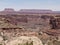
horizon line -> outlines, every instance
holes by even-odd
[[[7,9],[11,10],[9,9],[16,11],[27,10],[45,10],[54,11],[58,11],[60,10],[56,10],[48,9],[41,9],[35,8],[37,9],[33,8],[35,9],[31,8],[27,8],[23,9],[24,8],[19,9],[11,8],[5,8],[1,10],[0,11],[9,10]]]

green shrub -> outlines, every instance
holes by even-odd
[[[19,42],[18,45],[21,45]]]
[[[33,45],[33,40],[32,42],[28,45]]]
[[[0,45],[2,45],[1,43]]]
[[[28,45],[28,43],[27,41],[25,45]]]
[[[60,41],[54,40],[53,43],[55,45],[60,45]]]

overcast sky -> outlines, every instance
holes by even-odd
[[[14,8],[15,10],[24,9],[48,9],[60,11],[60,0],[0,0],[0,10],[3,10],[5,8]]]

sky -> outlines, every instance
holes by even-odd
[[[12,8],[16,10],[25,9],[49,9],[57,11],[60,11],[60,0],[0,0],[0,10],[4,10],[4,8]]]

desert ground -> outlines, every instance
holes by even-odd
[[[7,12],[2,12],[4,13],[0,12],[0,45],[60,45],[60,20],[59,13],[57,17],[56,15],[58,14],[49,14],[50,13],[44,14],[27,14],[29,13],[25,14],[11,14],[11,13],[10,11],[8,15],[8,12],[6,16],[5,13]]]

